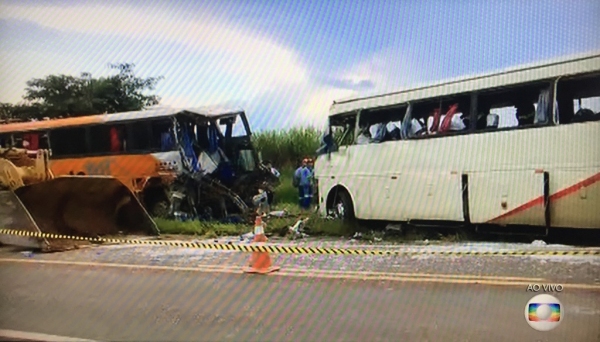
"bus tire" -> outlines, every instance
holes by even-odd
[[[152,204],[151,213],[152,216],[156,218],[168,218],[170,213],[169,212],[170,205],[168,201],[162,200],[164,201],[156,201],[156,202]]]
[[[336,218],[342,219],[342,220],[347,222],[351,222],[355,220],[355,216],[353,204],[352,200],[350,196],[347,191],[339,189],[341,190],[333,190],[338,192],[334,196],[331,209],[335,214]]]

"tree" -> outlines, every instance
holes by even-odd
[[[39,79],[28,80],[23,99],[27,102],[15,105],[7,104],[0,104],[0,119],[9,119],[13,118],[26,119],[36,119],[80,116],[93,114],[123,112],[141,110],[160,103],[160,98],[156,95],[145,95],[144,92],[148,90],[154,90],[158,82],[165,78],[161,76],[144,78],[137,77],[134,72],[134,64],[127,63],[123,64],[110,64],[109,68],[118,70],[118,74],[107,77],[94,78],[88,73],[83,73],[78,77],[66,75],[52,75]]]

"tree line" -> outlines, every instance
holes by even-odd
[[[43,78],[34,78],[26,82],[25,94],[22,102],[16,104],[6,103],[0,103],[0,120],[26,120],[82,116],[95,114],[120,112],[141,110],[160,103],[160,96],[153,94],[147,96],[144,92],[154,90],[157,84],[164,78],[163,76],[142,78],[137,76],[134,71],[135,63],[121,63],[119,64],[109,64],[109,68],[118,72],[113,76],[94,78],[90,73],[84,72],[78,77],[64,74],[47,76]]]

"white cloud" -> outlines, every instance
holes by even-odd
[[[306,98],[299,110],[295,122],[320,126],[324,124],[333,101],[358,96],[395,91],[418,83],[420,75],[417,68],[413,67],[403,56],[402,52],[391,48],[379,51],[341,72],[337,79],[349,84],[348,88],[340,87],[327,87],[321,86],[305,91]],[[372,90],[361,92],[354,90],[364,83],[372,85]]]
[[[248,111],[258,106],[254,102],[268,98],[272,103],[260,103],[262,107],[293,108],[279,117],[271,118],[278,127],[300,124],[323,125],[333,100],[356,95],[355,87],[329,86],[320,84],[311,77],[308,67],[304,65],[296,51],[259,34],[220,20],[209,13],[195,15],[142,6],[93,5],[55,6],[0,5],[0,18],[24,20],[62,32],[68,37],[72,34],[81,39],[81,34],[92,34],[112,43],[102,47],[102,57],[64,48],[64,55],[45,54],[43,65],[39,56],[27,60],[29,66],[16,65],[12,74],[3,73],[6,79],[26,79],[44,76],[32,72],[76,74],[80,71],[73,72],[75,61],[87,71],[99,70],[97,63],[105,68],[106,62],[124,58],[144,61],[141,67],[155,75],[166,75],[156,92],[162,96],[162,104],[178,107],[211,105],[237,101],[248,104]],[[391,49],[378,52],[338,75],[337,79],[357,84],[364,80],[374,84],[376,92],[390,91],[414,81],[415,71],[401,57],[401,52]],[[93,46],[100,40],[90,39],[87,43]]]
[[[246,100],[248,112],[252,115],[260,115],[255,109],[254,102],[270,101],[262,106],[267,107],[276,102],[286,103],[286,108],[293,108],[292,112],[281,113],[285,117],[273,118],[273,121],[277,127],[286,127],[298,125],[310,125],[322,128],[326,121],[330,107],[335,100],[373,93],[379,93],[397,90],[400,88],[412,85],[418,81],[419,77],[418,69],[411,67],[409,63],[402,61],[402,54],[392,49],[388,49],[374,54],[360,61],[346,70],[342,71],[334,78],[349,84],[347,87],[318,84],[309,80],[300,83],[283,86],[269,96],[258,98],[259,96]],[[191,99],[184,97],[164,97],[163,103],[183,104],[188,103]],[[360,92],[355,89],[362,81],[373,85],[373,89],[365,93]]]
[[[419,80],[422,76],[417,67],[413,66],[411,62],[405,58],[402,52],[394,48],[388,48],[375,53],[365,60],[360,62],[341,75],[341,79],[350,82],[351,84],[358,85],[363,82],[370,82],[375,87],[368,93],[375,93],[390,92],[419,83]]]
[[[181,65],[172,68],[174,72],[184,75],[191,73],[204,76],[203,82],[208,83],[225,78],[232,81],[225,91],[219,89],[217,93],[204,92],[198,95],[197,101],[219,102],[232,97],[231,92],[244,89],[248,98],[265,92],[274,91],[283,86],[307,83],[308,73],[295,52],[270,40],[229,24],[216,21],[208,16],[189,19],[159,10],[140,7],[88,5],[66,7],[54,6],[10,6],[0,5],[0,17],[31,21],[41,26],[58,30],[64,33],[83,33],[103,35],[114,35],[121,38],[128,38],[135,42],[129,51],[142,50],[158,43],[178,43],[185,46],[184,53],[199,54],[203,56],[201,65],[195,64]],[[187,59],[174,51],[173,59],[182,60]],[[171,82],[178,83],[178,79]]]
[[[308,90],[304,93],[305,100],[298,111],[298,115],[293,118],[293,124],[310,125],[318,127],[322,127],[326,122],[329,110],[334,100],[356,95],[356,90],[321,86],[316,88]]]

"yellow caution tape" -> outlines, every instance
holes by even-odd
[[[317,254],[340,255],[374,255],[378,256],[401,255],[428,255],[451,256],[600,256],[600,250],[539,251],[532,250],[526,251],[433,251],[411,251],[343,248],[313,247],[306,247],[275,245],[230,244],[176,241],[122,239],[94,237],[70,236],[66,235],[7,229],[0,229],[0,234],[51,239],[61,239],[92,242],[97,243],[108,243],[142,245],[167,246],[173,247],[203,249],[226,251],[255,252],[265,252],[279,254]]]

